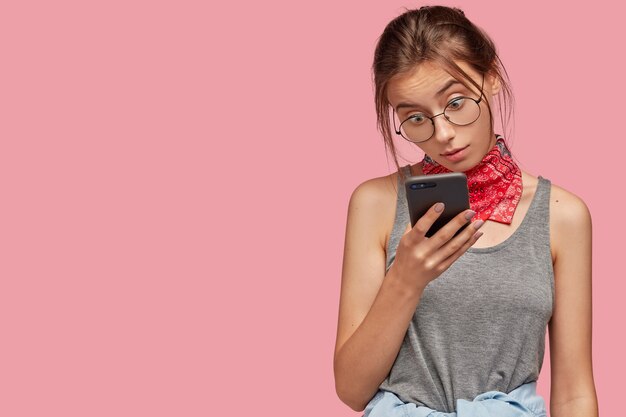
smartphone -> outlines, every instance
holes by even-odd
[[[450,173],[407,177],[405,181],[406,195],[411,223],[412,227],[436,202],[443,202],[445,206],[444,210],[426,233],[426,237],[430,237],[457,215],[463,211],[470,208],[469,201],[469,195],[466,174],[458,172]],[[455,236],[465,228],[461,227],[455,234]]]

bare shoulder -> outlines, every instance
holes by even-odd
[[[554,259],[558,259],[559,255],[572,250],[574,246],[581,245],[589,245],[591,241],[592,225],[590,212],[585,202],[577,195],[557,185],[552,184],[550,198],[550,216],[551,240],[553,243],[553,255]]]
[[[359,203],[372,204],[384,204],[389,198],[397,195],[397,181],[398,173],[393,173],[386,176],[378,177],[367,180],[358,185],[353,192],[351,198],[351,204],[354,200]]]
[[[577,195],[553,183],[551,188],[550,209],[550,215],[555,221],[555,226],[560,227],[570,227],[574,226],[581,227],[591,227],[591,217],[590,212],[585,202]]]
[[[395,215],[397,195],[397,188],[398,174],[394,173],[389,175],[370,179],[363,182],[357,186],[350,197],[348,218],[360,218],[360,223],[362,227],[366,227],[368,233],[375,232],[379,237],[381,246],[385,247],[388,235],[393,226]]]

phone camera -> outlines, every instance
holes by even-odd
[[[418,183],[414,183],[410,185],[410,188],[413,190],[428,188],[432,188],[437,186],[438,185],[434,182],[422,182]]]

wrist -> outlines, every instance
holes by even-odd
[[[399,274],[393,263],[386,276],[383,284],[386,284],[389,288],[389,290],[396,294],[397,297],[409,299],[419,299],[424,291],[425,285],[423,286],[415,282],[415,280],[408,280],[403,278],[402,274]]]

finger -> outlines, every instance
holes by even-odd
[[[470,237],[464,244],[445,259],[439,263],[439,267],[442,272],[449,268],[452,264],[454,262],[461,256],[483,235],[483,231],[478,231],[471,225],[466,229],[471,229],[471,233]],[[462,235],[456,236],[458,237]]]
[[[444,245],[454,237],[458,230],[465,226],[476,214],[473,210],[468,209],[459,213],[446,224],[437,231],[431,238],[434,244],[438,248]]]
[[[473,243],[472,239],[480,237],[481,236],[475,236],[477,232],[482,226],[485,223],[481,220],[478,220],[466,226],[458,235],[454,236],[440,247],[433,254],[433,261],[437,264],[442,262],[460,250],[463,250],[459,255],[464,252],[463,248],[471,246]]]
[[[408,233],[412,230],[412,226],[411,226],[410,222],[408,222],[403,233],[403,235],[407,234]]]
[[[438,202],[429,208],[429,209],[415,224],[412,229],[415,234],[424,239],[426,233],[441,214],[445,207],[444,203]]]

